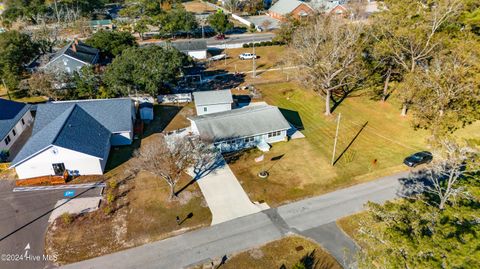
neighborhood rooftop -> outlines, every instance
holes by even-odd
[[[78,105],[112,133],[117,133],[130,130],[131,126],[132,113],[134,113],[133,101],[129,98],[119,98],[117,99],[105,99],[87,100],[73,101],[55,102],[38,105],[36,118],[33,130],[33,134],[37,133],[61,114],[65,111],[76,105]]]
[[[269,10],[272,12],[282,15],[286,15],[290,13],[294,10],[300,5],[303,4],[307,4],[303,2],[296,0],[278,0]]]
[[[99,53],[99,50],[95,48],[89,46],[82,42],[78,41],[72,41],[56,53],[52,60],[52,61],[61,56],[62,55],[66,55],[68,56],[89,64],[93,64],[94,63],[98,53]]]
[[[164,47],[171,46],[182,52],[191,51],[207,50],[207,42],[204,40],[189,40],[187,41],[163,42],[159,44]]]
[[[52,145],[80,152],[103,159],[108,152],[110,145],[110,139],[111,133],[105,127],[78,105],[75,104],[67,109],[62,113],[56,116],[56,118],[45,126],[32,136],[12,162],[12,168]]]
[[[30,108],[30,105],[23,103],[8,100],[0,98],[0,140],[6,137],[9,132],[22,117]]]
[[[209,138],[215,141],[226,139],[248,137],[275,131],[286,130],[291,128],[289,124],[277,107],[268,105],[257,105],[216,113],[208,114],[190,118],[197,126],[200,136]]]
[[[195,103],[198,106],[210,105],[219,104],[229,104],[233,103],[233,100],[232,95],[230,90],[219,90],[217,91],[206,91],[194,92],[193,95]]]

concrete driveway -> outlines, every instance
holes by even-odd
[[[190,172],[192,176],[197,178],[197,182],[204,196],[212,214],[212,225],[224,222],[251,214],[260,212],[260,211],[269,207],[265,204],[259,205],[252,203],[235,176],[229,167],[225,162],[221,156],[214,167],[206,172],[199,176],[198,173]]]
[[[64,190],[33,191],[27,192],[12,192],[14,185],[14,181],[8,180],[0,180],[0,269],[39,269],[51,267],[51,263],[43,258],[45,235],[49,216],[58,200],[63,199]],[[75,189],[75,194],[79,197],[84,197],[99,196],[101,188],[95,189]],[[18,261],[8,261],[8,258],[13,259]],[[29,245],[30,249],[26,250],[27,244]],[[21,255],[24,260],[19,260]]]

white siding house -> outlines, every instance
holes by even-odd
[[[31,158],[26,162],[24,162],[15,167],[16,172],[19,178],[22,179],[52,175],[62,175],[64,170],[70,171],[74,174],[85,175],[102,175],[105,167],[106,161],[108,157],[108,150],[105,158],[100,158],[65,148],[56,146],[50,146]],[[63,171],[60,170],[55,171],[53,167],[60,167]]]
[[[193,93],[193,97],[195,104],[197,115],[202,115],[221,112],[228,111],[232,109],[233,101],[232,95],[230,90],[219,90],[217,91],[202,91]]]
[[[135,108],[132,100],[128,98],[123,99],[107,99],[78,101],[54,102],[38,106],[36,119],[31,137],[12,162],[11,167],[16,169],[19,179],[53,175],[62,175],[65,171],[72,175],[102,175],[108,159],[111,146],[127,145],[132,143],[133,137],[133,123],[135,119]]]
[[[0,98],[0,150],[9,150],[23,132],[31,123],[33,119],[30,109],[31,106],[27,104],[16,102]]]
[[[267,143],[269,144],[287,140],[287,132],[291,127],[288,122],[281,113],[278,107],[267,105],[256,105],[237,109],[194,117],[190,119],[192,132],[204,139],[210,140],[223,152],[236,151],[244,148],[255,147]]]

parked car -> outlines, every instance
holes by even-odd
[[[224,34],[217,34],[219,35],[215,36],[215,39],[219,40],[223,40],[227,38],[226,37]]]
[[[239,58],[242,60],[246,60],[255,59],[258,57],[254,54],[250,53],[243,53],[239,55]]]
[[[410,167],[415,167],[421,164],[428,163],[432,161],[433,157],[432,153],[431,153],[427,151],[421,151],[423,152],[418,152],[411,155],[404,159],[404,164]]]

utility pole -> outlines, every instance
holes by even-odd
[[[341,116],[341,113],[339,113],[337,120],[336,134],[335,135],[333,151],[332,156],[332,163],[331,161],[332,166],[333,166],[335,162],[335,158],[336,148],[338,137],[339,128]]]
[[[255,36],[253,39],[252,45],[253,43],[253,54],[254,56],[252,60],[254,61],[252,61],[253,65],[253,69],[252,76],[254,79],[256,76],[256,61],[255,46]]]

